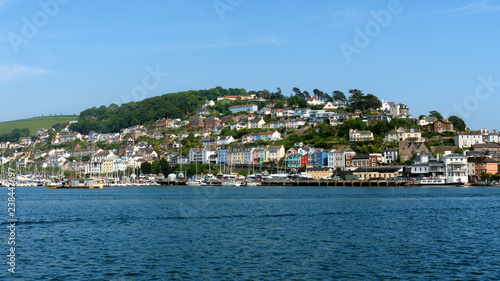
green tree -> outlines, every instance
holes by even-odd
[[[323,100],[326,98],[325,93],[317,89],[314,89],[313,92],[314,95]]]
[[[465,131],[466,127],[466,123],[460,117],[453,115],[454,116],[450,116],[448,119],[453,125],[455,130],[460,131]]]
[[[159,162],[159,168],[160,172],[164,174],[166,176],[171,172],[170,167],[168,162],[165,158],[161,158],[161,160]]]
[[[334,99],[327,93],[325,93],[325,98],[327,102],[334,102]]]
[[[307,101],[302,97],[298,95],[296,95],[291,97],[287,100],[290,107],[291,106],[296,106],[300,108],[308,106]]]
[[[144,174],[151,174],[152,171],[152,167],[150,163],[149,162],[145,162],[141,164],[141,172]]]
[[[295,93],[295,95],[300,97],[305,98],[304,94],[301,92],[299,88],[295,87],[291,90]]]
[[[364,109],[365,110],[370,108],[377,109],[383,106],[382,105],[381,101],[374,95],[372,94],[367,94],[362,102],[362,109]]]
[[[482,173],[481,171],[481,179],[485,181],[487,181],[491,179],[493,175],[491,173],[487,173],[483,171]]]
[[[309,91],[305,91],[303,92],[304,98],[306,98],[307,99],[311,97],[311,95],[307,92]]]
[[[332,96],[335,101],[347,101],[347,99],[343,92],[336,90],[332,92],[333,95]]]
[[[357,109],[361,108],[359,106],[363,100],[365,96],[362,92],[361,90],[355,89],[350,89],[349,91],[350,95],[348,100],[350,105],[354,108],[352,109]]]
[[[158,174],[160,171],[159,162],[156,160],[154,160],[151,164],[151,173],[154,174]]]
[[[429,116],[431,116],[435,117],[439,120],[443,120],[444,119],[443,117],[438,111],[434,110],[433,111],[429,111]]]
[[[274,107],[275,108],[284,108],[284,103],[282,102],[277,103]]]

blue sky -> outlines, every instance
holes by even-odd
[[[52,114],[77,114],[88,107],[128,102],[172,92],[215,87],[276,90],[279,86],[287,96],[294,87],[311,92],[316,88],[329,93],[337,89],[347,94],[349,89],[357,88],[387,100],[407,104],[414,118],[436,109],[444,115],[460,115],[472,129],[499,128],[497,119],[500,100],[500,37],[497,30],[500,25],[500,3],[486,0],[431,1],[399,0],[371,1],[225,0],[191,1],[187,0],[109,1],[46,0],[37,1],[17,0],[0,0],[0,90],[1,100],[0,121]]]

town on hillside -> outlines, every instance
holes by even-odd
[[[167,179],[194,178],[211,174],[231,174],[262,179],[271,174],[287,174],[290,181],[296,178],[311,180],[369,180],[400,179],[418,183],[435,179],[442,183],[453,183],[487,185],[496,183],[500,176],[500,137],[497,129],[471,131],[458,116],[450,116],[445,119],[437,110],[415,118],[411,116],[409,106],[396,101],[380,100],[375,96],[356,89],[350,90],[347,97],[341,91],[334,91],[331,95],[315,89],[313,95],[295,88],[290,98],[286,98],[279,92],[234,90],[223,92],[214,99],[205,99],[192,111],[185,112],[178,118],[170,117],[168,110],[163,117],[110,132],[86,131],[77,126],[83,122],[104,122],[104,117],[81,114],[78,120],[48,128],[41,128],[32,134],[18,137],[11,134],[1,136],[0,143],[2,171],[1,184],[14,181],[19,184],[52,178],[99,178],[109,183],[126,184],[148,181],[152,183]]]

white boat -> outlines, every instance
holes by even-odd
[[[458,186],[465,185],[461,182],[447,182],[445,178],[425,178],[421,180],[420,180],[419,184],[422,186]]]
[[[203,181],[201,180],[195,179],[191,179],[193,180],[188,180],[186,183],[186,185],[191,186],[199,186],[203,185]]]
[[[241,182],[237,180],[231,179],[224,179],[223,181],[222,179],[221,186],[241,186]]]

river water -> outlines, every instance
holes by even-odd
[[[415,280],[492,280],[500,278],[500,188],[378,187],[187,187],[157,186],[153,187],[110,187],[98,190],[70,189],[53,190],[40,187],[16,187],[15,274],[8,271],[9,237],[7,205],[8,201],[7,188],[2,188],[0,199],[4,202],[2,226],[3,268],[0,276],[2,280],[331,280]]]

